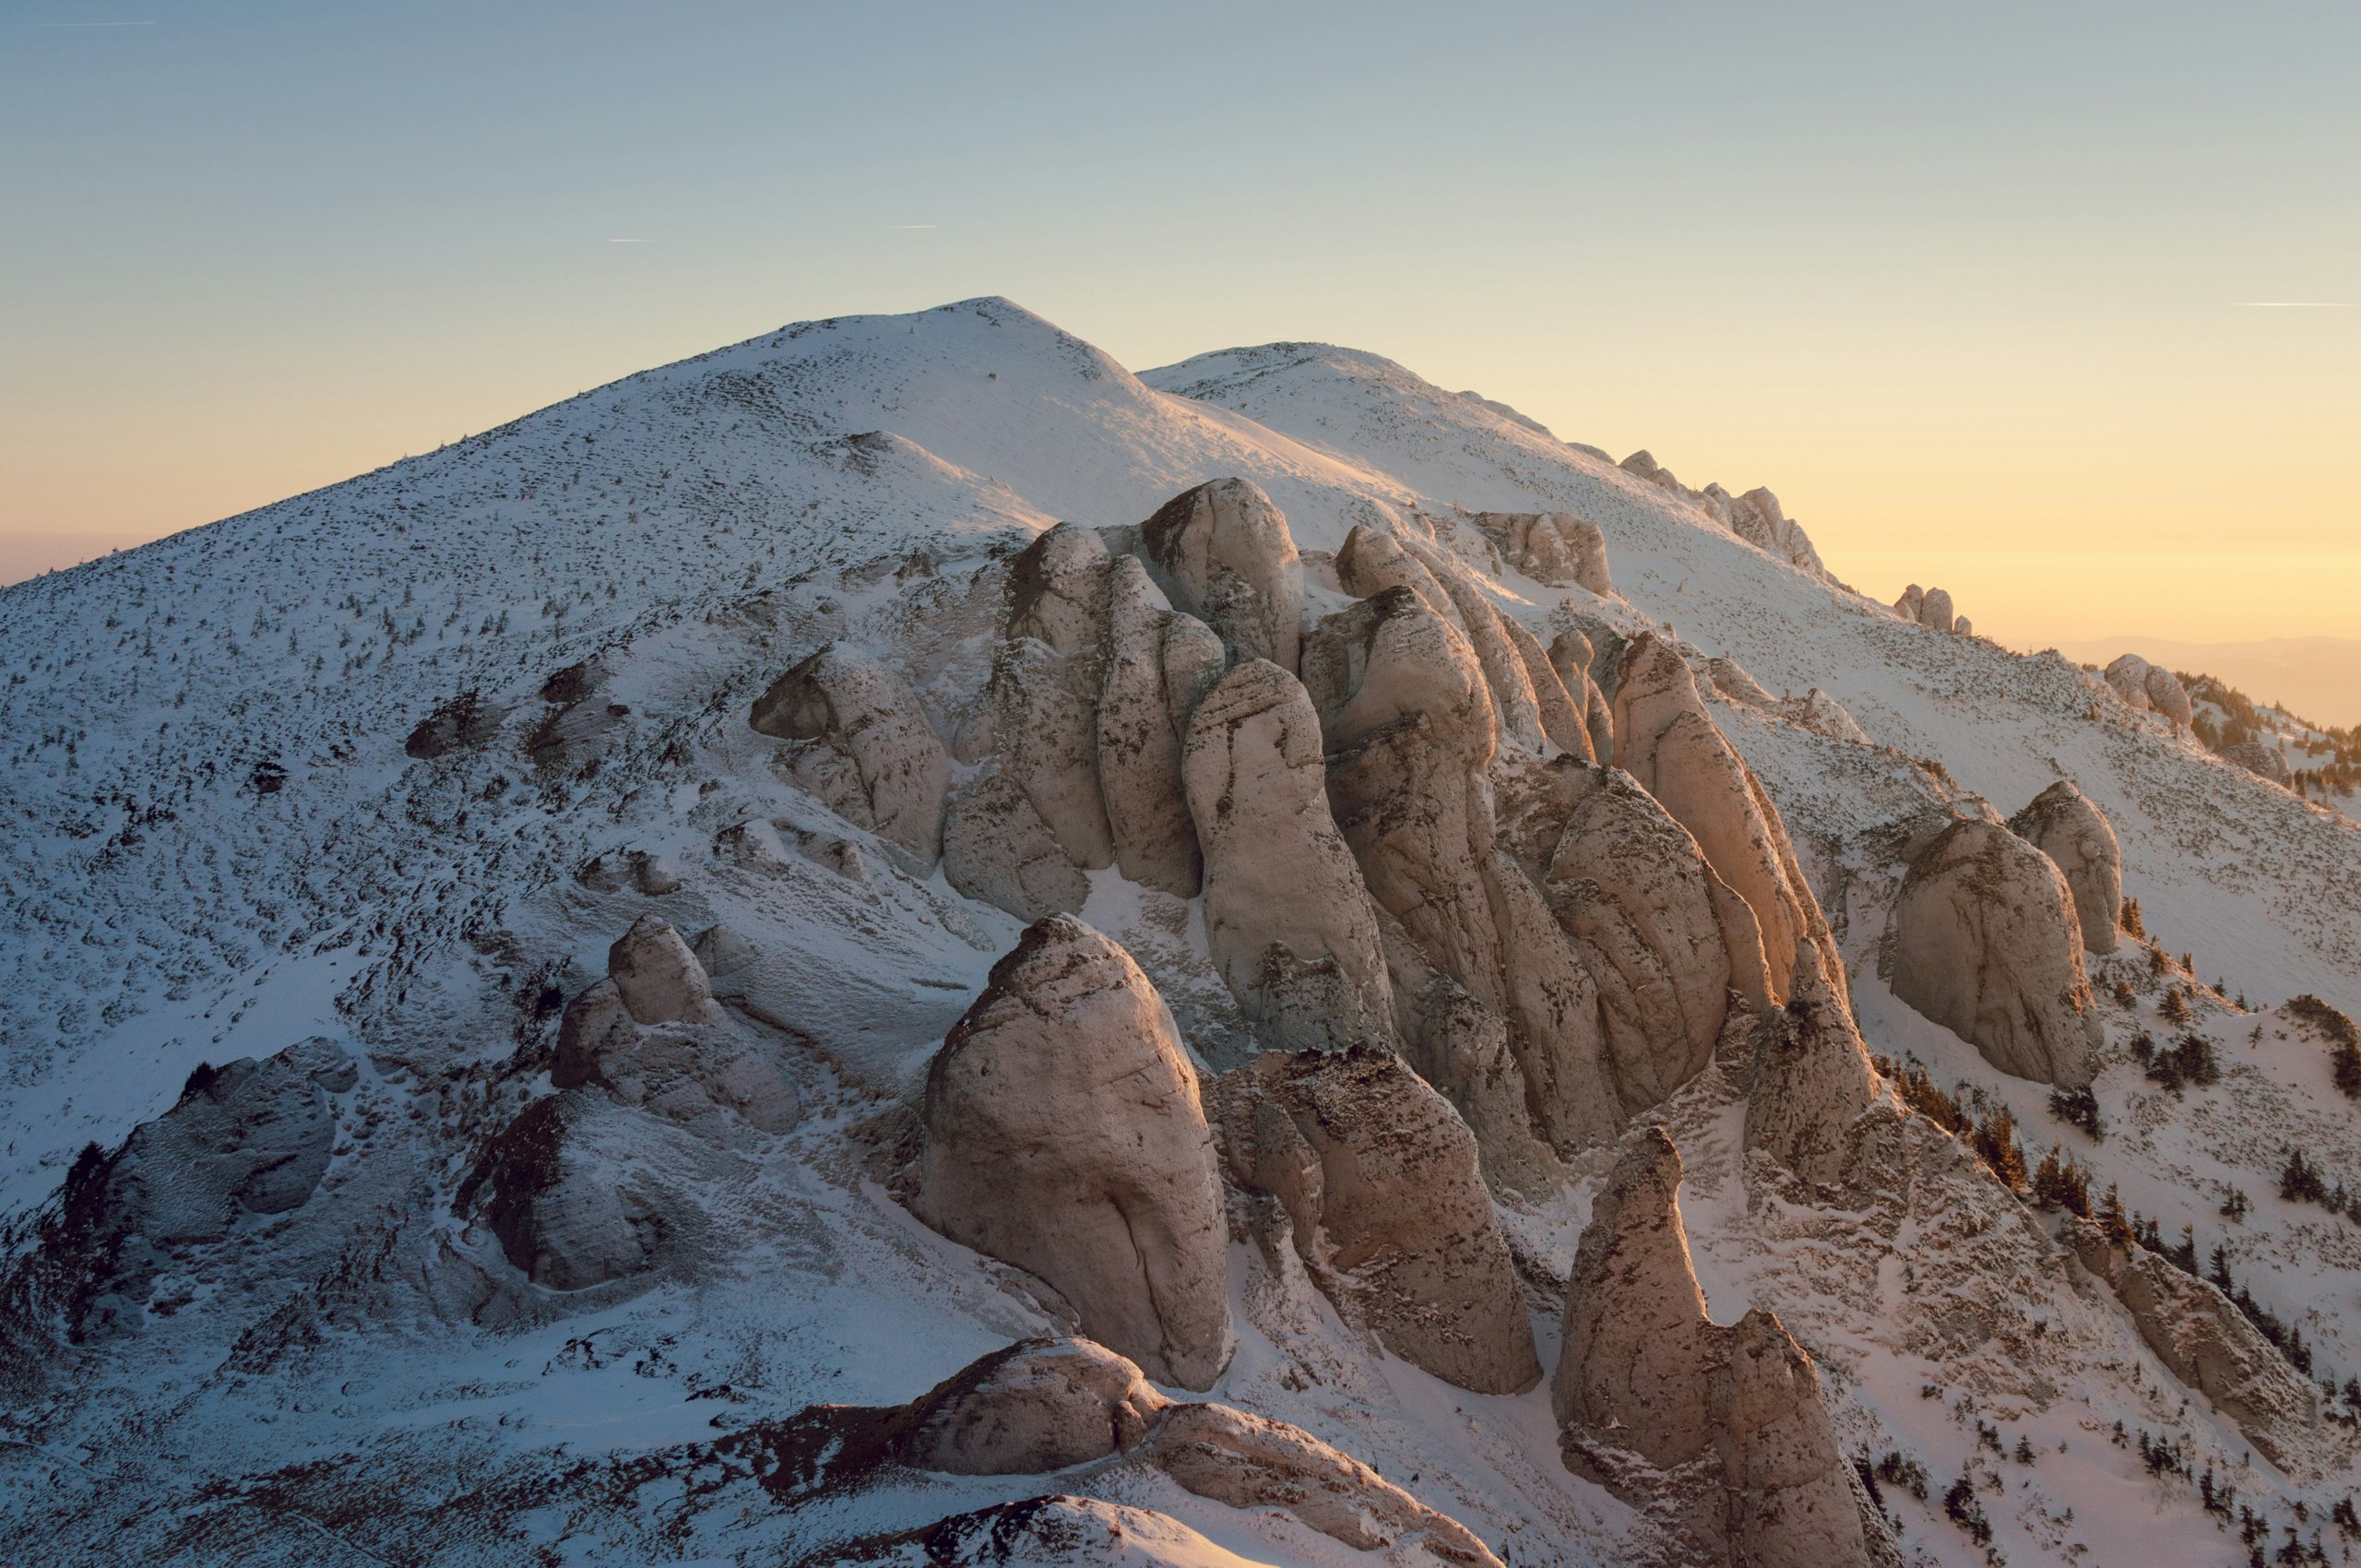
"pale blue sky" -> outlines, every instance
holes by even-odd
[[[1619,452],[1644,444],[1690,480],[1774,486],[1838,563],[1938,551],[2263,550],[2327,561],[2303,576],[2361,587],[2361,517],[2345,472],[2361,419],[2361,309],[2251,309],[2255,302],[2361,303],[2361,6],[1109,6],[130,4],[0,1],[0,532],[119,542],[202,522],[490,425],[595,383],[799,319],[1005,292],[1140,367],[1233,342],[1317,337],[1377,350]],[[2319,606],[2251,604],[2221,635],[2341,630]]]

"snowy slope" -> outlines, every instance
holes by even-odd
[[[614,384],[437,453],[5,593],[8,944],[0,944],[0,1212],[34,1215],[84,1143],[113,1144],[171,1105],[191,1068],[327,1034],[364,1059],[324,1200],[185,1260],[184,1304],[44,1389],[0,1436],[0,1532],[58,1544],[58,1560],[314,1561],[325,1549],[383,1561],[779,1561],[835,1530],[918,1524],[1014,1494],[1022,1478],[910,1482],[789,1517],[742,1483],[694,1504],[658,1456],[816,1401],[897,1403],[1043,1320],[1038,1305],[886,1198],[865,1156],[1017,923],[876,860],[859,880],[800,861],[779,880],[714,860],[715,835],[755,815],[847,832],[773,773],[742,716],[755,692],[820,642],[843,638],[901,662],[946,735],[979,684],[1006,555],[1055,520],[1134,524],[1187,485],[1235,473],[1268,491],[1306,551],[1335,550],[1354,524],[1464,510],[1571,510],[1604,529],[1620,597],[1585,609],[1738,659],[1773,692],[1822,689],[1876,743],[1835,742],[1738,704],[1716,715],[1773,791],[1845,939],[1871,1047],[2010,1099],[2033,1143],[2079,1138],[1959,1041],[1892,1001],[1875,975],[1895,823],[1975,794],[2005,814],[2065,776],[2110,814],[2151,931],[2260,1006],[2305,991],[2361,1014],[2361,830],[2215,759],[2070,664],[1924,628],[1740,541],[1696,507],[1514,415],[1370,355],[1307,344],[1215,353],[1142,376],[1003,300],[809,324]],[[765,954],[740,1003],[801,1066],[805,1123],[751,1154],[730,1209],[741,1228],[695,1277],[636,1296],[554,1303],[458,1285],[486,1249],[451,1217],[451,1196],[484,1136],[547,1082],[508,1064],[546,1047],[553,1003],[599,974],[606,944],[651,906],[685,932],[725,921]],[[1848,1442],[1917,1450],[1940,1478],[1960,1473],[1987,1413],[2071,1452],[2017,1477],[2023,1505],[1992,1509],[2008,1561],[2235,1561],[2186,1488],[2153,1479],[2098,1429],[2123,1417],[2234,1455],[2231,1423],[2173,1410],[2153,1362],[2100,1305],[2058,1306],[2121,1364],[2056,1373],[2046,1407],[2010,1388],[1990,1408],[1918,1394],[1953,1377],[1879,1329],[1880,1271],[1839,1289],[1798,1261],[1868,1245],[1746,1207],[1728,1109],[1703,1090],[1679,1105],[1700,1273],[1717,1316],[1774,1303],[1827,1367]],[[2113,1136],[2075,1146],[2146,1215],[2224,1236],[2214,1188],[2240,1185],[2256,1210],[2232,1235],[2240,1274],[2344,1375],[2361,1373],[2361,1228],[2272,1196],[2271,1172],[2290,1138],[2361,1174],[2361,1119],[2330,1091],[2319,1044],[2224,1005],[2201,1017],[2236,1065],[2222,1087],[2168,1097],[2118,1052],[2098,1086]],[[1370,1349],[1328,1314],[1246,1301],[1252,1266],[1232,1271],[1247,1339],[1216,1396],[1305,1425],[1467,1523],[1516,1564],[1618,1561],[1631,1512],[1559,1466],[1547,1395],[1470,1396]],[[1141,951],[1203,1056],[1233,1023],[1184,907],[1105,874],[1084,915]],[[1131,1477],[1102,1484],[1253,1561],[1358,1562],[1327,1538]],[[1507,1217],[1526,1258],[1562,1279],[1596,1170],[1558,1204]],[[464,693],[501,718],[496,740],[434,758],[405,752],[412,730]],[[1932,1562],[1982,1561],[1939,1511],[1906,1503],[1904,1542]],[[2255,1472],[2249,1486],[2326,1507],[2350,1477]],[[1501,602],[1545,631],[1562,595],[1503,571]],[[587,873],[636,852],[680,873],[658,893]],[[2109,1027],[2118,1045],[2153,1019],[2153,991]],[[1546,1284],[1534,1298],[1547,1360],[1555,1329]]]

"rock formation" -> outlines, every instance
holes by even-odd
[[[2097,1025],[2082,960],[2082,939],[2072,896],[2058,867],[2042,852],[1997,824],[1973,819],[1953,823],[1911,862],[1889,921],[1889,978],[1895,994],[1926,1016],[1973,1043],[1995,1068],[2020,1077],[2072,1087],[2091,1081],[2090,1033]]]
[[[2118,843],[2107,818],[2070,781],[2061,779],[2043,791],[2009,822],[2010,829],[2048,856],[2063,874],[2071,896],[2084,947],[2091,953],[2108,954],[2117,948],[2121,908],[2121,856]]]
[[[1505,562],[1535,581],[1553,588],[1575,584],[1601,598],[1613,593],[1604,535],[1596,526],[1563,513],[1477,513],[1469,518],[1498,549]]]
[[[136,1127],[119,1148],[103,1156],[92,1145],[68,1171],[51,1255],[78,1276],[69,1289],[68,1326],[77,1337],[96,1336],[138,1312],[155,1275],[181,1248],[223,1239],[246,1217],[279,1216],[309,1201],[328,1168],[338,1123],[326,1093],[351,1087],[358,1072],[339,1046],[317,1039],[268,1056],[197,1066],[170,1111]]]
[[[1215,629],[1238,660],[1265,659],[1292,673],[1297,666],[1302,590],[1296,548],[1283,515],[1257,486],[1234,477],[1200,485],[1170,500],[1141,526],[1141,545],[1175,608],[1193,614]]]
[[[1729,1328],[1711,1323],[1692,1269],[1677,1198],[1682,1161],[1661,1128],[1649,1127],[1627,1147],[1580,1241],[1566,1301],[1563,1351],[1551,1390],[1566,1464],[1631,1502],[1667,1506],[1689,1538],[1685,1560],[1702,1563],[1831,1568],[1871,1562],[1872,1530],[1822,1402],[1815,1365],[1773,1313],[1757,1308]]]
[[[1066,915],[1037,921],[994,967],[988,988],[950,1032],[929,1069],[921,1115],[925,1142],[915,1213],[943,1234],[1038,1276],[1074,1308],[1084,1332],[1138,1360],[1154,1376],[1192,1388],[1210,1387],[1232,1350],[1226,1291],[1227,1238],[1214,1152],[1192,1068],[1162,1001],[1124,949]]]
[[[1625,649],[1614,705],[1618,763],[1693,835],[1717,875],[1742,897],[1759,925],[1762,959],[1770,977],[1769,1001],[1785,1000],[1797,942],[1809,939],[1821,951],[1829,974],[1842,977],[1842,961],[1769,796],[1707,714],[1693,677],[1673,646],[1652,634],[1642,634]]]
[[[1956,614],[1953,600],[1948,590],[1939,588],[1922,589],[1915,583],[1909,585],[1893,608],[1904,619],[1940,630],[1965,636],[1973,629],[1966,619]]]
[[[1069,858],[1032,802],[1014,781],[995,772],[987,772],[964,786],[951,798],[944,826],[943,869],[946,880],[956,890],[1028,921],[1050,914],[1080,910],[1089,893],[1087,874]]]
[[[1097,776],[1114,843],[1116,862],[1128,879],[1186,897],[1198,893],[1201,874],[1201,856],[1180,776],[1180,753],[1189,718],[1205,691],[1223,671],[1226,656],[1220,639],[1203,623],[1166,608],[1141,562],[1128,554],[1114,561],[1110,573],[1108,658],[1097,716]]]
[[[2285,788],[2292,787],[2293,773],[2284,752],[2259,740],[2248,740],[2225,748],[2220,754],[2224,759],[2259,777]]]
[[[1574,703],[1582,709],[1584,726],[1592,743],[1593,760],[1602,765],[1613,764],[1615,748],[1612,707],[1592,673],[1596,654],[1591,642],[1580,630],[1569,629],[1559,633],[1548,648],[1548,659]]]
[[[1737,659],[1720,655],[1707,661],[1707,674],[1716,691],[1732,702],[1764,709],[1772,708],[1776,701]]]
[[[801,1116],[798,1091],[775,1063],[745,1037],[713,997],[706,970],[670,923],[652,914],[644,916],[609,949],[609,977],[575,996],[564,1014],[551,1072],[552,1084],[562,1089],[596,1085],[622,1105],[639,1107],[689,1124],[725,1110],[762,1132],[791,1129]]]
[[[1477,1140],[1450,1105],[1394,1054],[1379,1046],[1339,1053],[1268,1054],[1216,1080],[1209,1091],[1221,1146],[1233,1181],[1275,1198],[1289,1219],[1293,1243],[1311,1276],[1348,1321],[1363,1324],[1394,1354],[1458,1386],[1488,1394],[1513,1393],[1536,1382],[1540,1373],[1511,1256],[1480,1175]]]
[[[2275,1465],[2288,1465],[2301,1433],[2319,1423],[2314,1388],[2219,1289],[2142,1247],[2118,1247],[2092,1222],[2069,1215],[2061,1234],[2083,1266],[2111,1287],[2131,1315],[2144,1341],[2185,1384],[2207,1396],[2219,1413],[2236,1422],[2260,1452]]]
[[[1845,1181],[1856,1148],[1857,1119],[1878,1099],[1879,1080],[1857,1025],[1828,982],[1816,951],[1805,944],[1797,949],[1794,990],[1785,1007],[1767,1011],[1757,1020],[1751,1080],[1745,1122],[1745,1146],[1764,1151],[1790,1172],[1815,1188],[1835,1188]]]
[[[789,752],[786,771],[792,779],[855,826],[871,830],[903,852],[911,867],[923,874],[939,859],[949,761],[915,694],[900,675],[873,659],[830,645],[811,655],[771,684],[753,704],[748,721],[756,731],[801,743]]]
[[[1319,718],[1300,682],[1270,661],[1251,659],[1234,668],[1203,697],[1191,721],[1181,763],[1187,798],[1204,856],[1204,922],[1213,959],[1261,1039],[1271,1048],[1341,1047],[1358,1039],[1391,1038],[1391,1005],[1377,914],[1358,868],[1329,813]]]
[[[884,1408],[820,1405],[782,1422],[758,1424],[713,1444],[716,1457],[788,1454],[821,1455],[816,1474],[792,1467],[774,1471],[770,1484],[795,1496],[813,1481],[849,1482],[860,1472],[888,1463],[957,1475],[1030,1475],[1107,1459],[1158,1469],[1186,1491],[1236,1508],[1280,1508],[1319,1533],[1365,1552],[1404,1542],[1459,1568],[1501,1568],[1476,1536],[1349,1456],[1299,1428],[1217,1404],[1171,1401],[1148,1384],[1138,1365],[1085,1338],[1026,1340],[983,1357],[908,1405]],[[954,1519],[925,1531],[929,1562],[1070,1562],[1063,1550],[1039,1551],[998,1528],[994,1539],[1020,1544],[1015,1557],[961,1558],[945,1530]],[[1170,1526],[1162,1516],[1091,1505],[1125,1517],[1108,1521],[1107,1540],[1128,1542],[1142,1518]],[[1205,1548],[1181,1559],[1192,1565],[1228,1561]],[[1045,1546],[1071,1543],[1071,1527],[1053,1532]],[[1084,1504],[1074,1499],[1038,1499],[1036,1503]]]
[[[2194,707],[2184,685],[2171,671],[2152,664],[2136,654],[2124,653],[2106,667],[2105,680],[2134,709],[2157,711],[2177,725],[2187,725],[2192,721]]]
[[[1847,709],[1816,685],[1804,697],[1784,699],[1773,706],[1773,711],[1792,723],[1827,738],[1864,745],[1874,743]]]

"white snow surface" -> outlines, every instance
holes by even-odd
[[[1605,531],[1618,598],[1544,588],[1478,558],[1505,606],[1547,637],[1568,610],[1735,658],[1774,692],[1826,691],[1868,731],[1866,747],[1717,702],[1715,717],[1766,781],[1845,944],[1870,1047],[2008,1102],[2033,1154],[2061,1142],[2173,1238],[2186,1222],[2316,1348],[2319,1375],[2361,1375],[2361,1225],[2274,1195],[2288,1145],[2361,1183],[2361,1115],[2329,1088],[2325,1048],[2271,1007],[2301,992],[2361,1015],[2361,828],[2225,764],[2072,664],[1923,627],[1738,540],[1696,507],[1513,413],[1369,354],[1308,343],[1226,350],[1142,374],[1003,299],[805,324],[599,388],[450,448],[1,593],[0,797],[11,937],[0,946],[0,1206],[21,1249],[75,1155],[167,1110],[191,1069],[327,1034],[362,1059],[329,1175],[305,1208],[189,1252],[135,1334],[80,1350],[0,1425],[0,1538],[40,1562],[777,1562],[1006,1499],[1065,1491],[1178,1519],[1137,1561],[1349,1563],[1364,1557],[1278,1515],[1230,1510],[1127,1468],[1045,1479],[913,1477],[790,1511],[749,1482],[698,1492],[677,1456],[725,1431],[819,1402],[898,1403],[1048,1319],[1019,1281],[914,1222],[880,1186],[872,1149],[1018,924],[870,854],[860,879],[796,858],[770,875],[715,857],[714,834],[754,816],[865,842],[773,774],[745,707],[771,678],[831,638],[902,664],[945,736],[981,681],[1006,555],[1057,520],[1131,525],[1192,483],[1241,474],[1271,493],[1305,551],[1335,550],[1353,525],[1483,510],[1571,511]],[[1915,1453],[1935,1478],[1929,1503],[1887,1489],[1911,1562],[1987,1561],[1941,1511],[1942,1487],[1970,1468],[2007,1562],[2242,1562],[2236,1532],[2109,1436],[2112,1422],[2177,1439],[2307,1539],[2352,1486],[2353,1442],[2330,1427],[2306,1473],[2277,1473],[2146,1351],[2105,1291],[2015,1303],[2073,1342],[2014,1383],[1992,1346],[1929,1360],[1890,1332],[1908,1272],[1952,1279],[1979,1253],[1918,1232],[1882,1241],[1748,1198],[1734,1108],[1701,1089],[1665,1108],[1690,1163],[1687,1218],[1714,1315],[1772,1304],[1820,1360],[1847,1448]],[[571,1299],[514,1283],[470,1314],[448,1310],[455,1259],[505,1267],[451,1206],[481,1141],[547,1083],[503,1071],[554,1028],[552,1004],[602,973],[605,945],[651,907],[687,932],[725,921],[764,955],[730,994],[798,1078],[809,1110],[795,1132],[758,1141],[705,1266],[652,1290]],[[2015,809],[2066,777],[2112,818],[2148,929],[2229,994],[2197,1008],[2230,1071],[2216,1088],[2160,1091],[2122,1049],[2156,1017],[2157,982],[2136,945],[2094,972],[2138,980],[2096,1087],[2110,1135],[2095,1144],[1883,989],[1876,961],[1902,824],[1933,811]],[[1516,1565],[1627,1562],[1646,1524],[1559,1464],[1546,1386],[1511,1398],[1465,1395],[1387,1357],[1242,1244],[1232,1258],[1240,1355],[1212,1396],[1306,1426],[1468,1526]],[[1104,873],[1086,913],[1142,953],[1204,1060],[1231,1028],[1193,908]],[[1556,1297],[1605,1160],[1555,1203],[1507,1210],[1548,1364],[1556,1357]],[[404,737],[465,691],[508,713],[491,743],[413,760]],[[598,891],[577,871],[635,849],[680,869],[675,892]],[[594,695],[561,714],[542,683],[587,660]],[[2041,1451],[2029,1467],[1975,1449],[1979,1420]],[[1875,1281],[1867,1298],[1832,1281],[1847,1260]],[[2218,1212],[2232,1186],[2253,1200],[2240,1224]]]

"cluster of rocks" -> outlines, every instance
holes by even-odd
[[[607,977],[575,995],[564,1009],[549,1076],[559,1093],[536,1100],[492,1139],[458,1194],[457,1207],[494,1237],[509,1262],[535,1284],[556,1290],[582,1290],[626,1278],[696,1248],[705,1222],[694,1192],[699,1181],[729,1178],[743,1161],[735,1147],[744,1132],[780,1133],[796,1126],[802,1110],[796,1088],[772,1054],[716,1003],[705,968],[669,921],[647,914],[610,946]]]
[[[2129,706],[2136,710],[2159,712],[2177,726],[2191,724],[2194,709],[2186,687],[2172,671],[2152,664],[2136,654],[2125,653],[2107,664],[2103,675],[2108,686]]]
[[[1364,1552],[1403,1544],[1459,1568],[1500,1568],[1499,1559],[1465,1526],[1427,1506],[1353,1457],[1297,1427],[1213,1402],[1174,1401],[1150,1384],[1140,1365],[1086,1337],[1050,1337],[1019,1342],[980,1359],[906,1406],[881,1408],[815,1406],[785,1421],[754,1425],[712,1445],[722,1463],[748,1460],[791,1500],[824,1486],[843,1486],[886,1465],[966,1477],[1019,1475],[1153,1469],[1188,1491],[1235,1507],[1278,1508],[1322,1535]],[[1054,1494],[989,1510],[996,1523],[1047,1506],[1069,1528],[1109,1506]],[[919,1531],[931,1561],[958,1561],[955,1549],[976,1515],[961,1515]],[[1188,1532],[1163,1515],[1124,1509],[1111,1534]],[[798,1468],[776,1463],[781,1454],[826,1455],[816,1467]],[[1022,1561],[1062,1561],[1063,1555],[1026,1553]],[[1026,1530],[1040,1530],[1040,1520],[1026,1516]]]
[[[2224,748],[2220,754],[2224,759],[2259,777],[2285,788],[2293,787],[2293,772],[2284,751],[2260,740],[2248,740]]]
[[[1786,517],[1776,495],[1762,486],[1735,497],[1717,483],[1709,483],[1703,491],[1685,488],[1669,469],[1658,464],[1645,449],[1632,452],[1619,464],[1623,470],[1693,503],[1731,533],[1770,554],[1824,580],[1830,576],[1800,525]]]
[[[2117,950],[2122,902],[2120,846],[2108,820],[2071,781],[2060,779],[2038,795],[2008,822],[2010,830],[2042,851],[2057,865],[2068,886],[2083,946],[2089,953],[2104,955]]]
[[[1892,607],[1904,620],[1964,636],[1973,635],[1973,626],[1968,618],[1956,614],[1952,597],[1948,590],[1939,588],[1922,589],[1918,584],[1911,583]]]

